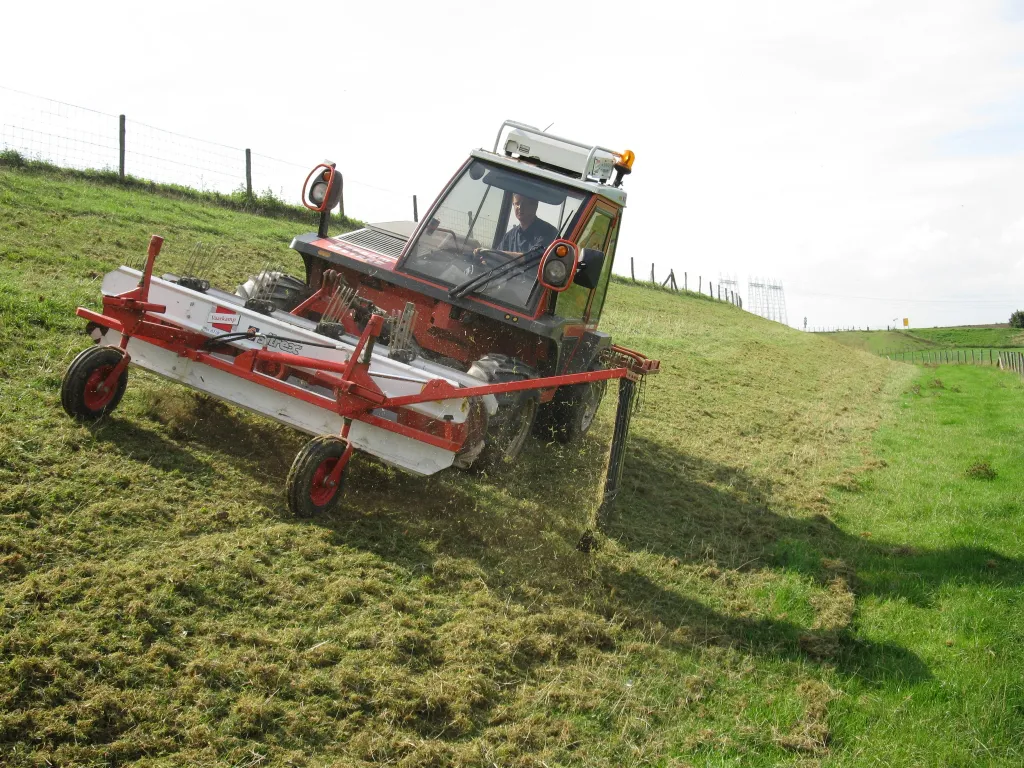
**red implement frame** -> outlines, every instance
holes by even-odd
[[[148,302],[153,265],[163,240],[155,235],[151,241],[145,267],[138,288],[117,296],[105,296],[102,314],[79,307],[76,314],[101,326],[115,330],[123,335],[120,346],[125,356],[103,384],[113,386],[130,359],[125,348],[132,337],[339,414],[345,421],[341,437],[346,437],[352,419],[456,453],[467,439],[467,425],[445,420],[433,420],[406,407],[425,402],[529,390],[550,390],[561,386],[621,378],[635,380],[658,370],[658,363],[632,350],[614,346],[606,357],[614,367],[602,370],[470,387],[457,387],[440,378],[427,381],[419,394],[388,398],[368,374],[373,347],[383,328],[384,317],[371,315],[349,359],[335,362],[263,349],[242,351],[225,345],[217,355],[207,350],[210,337],[177,326],[159,317],[167,308]],[[295,376],[333,391],[333,398],[312,392],[260,371],[260,367],[286,366]],[[393,411],[398,417],[397,422],[373,414],[380,409]],[[335,469],[339,478],[350,450]],[[235,355],[231,361],[224,359],[224,352]]]

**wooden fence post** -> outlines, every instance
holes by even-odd
[[[417,195],[414,194],[412,197],[413,208],[414,222],[418,222],[418,204]]]
[[[636,280],[635,276],[634,261],[633,257],[630,257],[631,279],[632,279],[634,283]]]
[[[651,268],[651,281],[652,283],[656,283],[655,276],[655,268],[654,263],[652,263]]]
[[[684,271],[684,290],[688,290],[688,276],[687,272]]]
[[[119,176],[122,181],[125,177],[126,132],[126,118],[124,114],[119,115]]]
[[[246,166],[245,173],[247,197],[251,198],[253,196],[252,183],[252,171],[251,150],[248,148],[245,149],[245,162]]]
[[[702,278],[703,277],[699,276],[698,281],[698,292],[702,294]]]

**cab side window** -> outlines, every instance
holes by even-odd
[[[605,299],[615,254],[619,225],[619,221],[616,221],[605,249],[605,259],[600,280],[595,290],[594,296],[589,315],[589,320],[594,323],[599,319]]]
[[[578,241],[581,248],[595,248],[599,250],[604,250],[610,228],[614,220],[613,215],[599,208],[593,211]],[[579,285],[574,284],[558,295],[555,308],[555,314],[560,317],[568,319],[582,319],[585,315],[591,291]]]

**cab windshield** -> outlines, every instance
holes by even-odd
[[[401,269],[449,286],[458,286],[528,251],[549,245],[553,240],[568,234],[587,197],[586,193],[474,158],[438,205],[410,249]],[[522,266],[502,271],[501,276],[481,286],[471,294],[514,309],[528,310],[537,293],[537,259],[525,259]]]

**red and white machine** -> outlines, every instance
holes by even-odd
[[[393,222],[329,237],[330,212],[338,203],[343,178],[332,163],[320,164],[305,181],[304,202],[321,215],[319,231],[295,238],[291,246],[302,254],[307,274],[301,279],[266,270],[231,295],[193,274],[154,276],[154,267],[163,239],[153,236],[143,269],[122,267],[104,276],[102,312],[79,308],[100,345],[85,350],[70,364],[62,385],[62,407],[77,420],[95,421],[114,409],[125,391],[129,363],[314,435],[296,457],[287,481],[288,504],[294,515],[307,516],[335,508],[351,452],[357,449],[411,473],[426,475],[451,467],[493,467],[515,459],[531,432],[539,431],[563,441],[577,440],[589,430],[608,381],[620,380],[615,432],[602,511],[611,507],[617,490],[637,382],[658,370],[658,362],[616,345],[596,328],[609,280],[625,196],[620,182],[631,169],[633,156],[560,138],[521,124],[505,122],[492,151],[475,150],[420,222]]]

